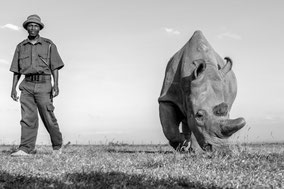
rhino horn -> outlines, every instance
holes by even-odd
[[[231,59],[228,57],[223,58],[226,60],[226,63],[222,69],[221,67],[221,71],[222,75],[224,75],[225,76],[232,68],[233,63]]]
[[[224,137],[229,137],[233,134],[239,130],[243,127],[244,127],[246,123],[244,118],[238,118],[236,119],[230,119],[224,120],[221,124],[221,132]]]

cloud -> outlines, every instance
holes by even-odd
[[[179,35],[180,33],[181,32],[172,28],[164,28],[165,31],[169,34],[175,35]]]
[[[4,59],[0,59],[0,64],[3,64],[8,65],[10,63],[8,61]]]
[[[222,33],[217,36],[219,39],[230,38],[236,40],[240,40],[243,38],[239,35],[231,32],[226,32]]]
[[[20,29],[21,28],[17,26],[12,24],[6,24],[0,27],[3,29],[6,29],[4,28],[10,29],[15,31],[19,31]]]
[[[264,115],[262,118],[263,122],[275,124],[279,124],[279,125],[283,124],[284,118],[283,120],[282,116],[278,115]]]
[[[265,120],[269,120],[270,121],[275,119],[274,116],[269,115],[265,115],[264,118]]]

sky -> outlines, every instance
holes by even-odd
[[[223,57],[228,56],[233,59],[233,70],[236,75],[238,83],[238,93],[230,114],[230,118],[245,117],[247,125],[232,137],[232,140],[243,142],[271,142],[284,141],[284,73],[283,51],[284,37],[283,10],[284,2],[280,0],[267,1],[245,0],[218,0],[214,1],[206,0],[197,1],[189,0],[106,0],[102,1],[94,0],[11,0],[2,2],[0,11],[0,144],[18,144],[20,139],[20,103],[13,101],[10,97],[12,81],[12,73],[9,69],[16,45],[27,37],[27,32],[22,28],[22,24],[30,14],[38,14],[46,26],[39,35],[50,39],[56,44],[65,66],[60,72],[59,82],[60,94],[54,99],[55,111],[63,137],[64,143],[91,144],[107,143],[112,142],[141,144],[152,143],[167,143],[159,120],[158,99],[163,82],[166,65],[169,60],[190,38],[195,30],[201,30],[213,48]],[[37,144],[50,144],[49,135],[40,121]]]

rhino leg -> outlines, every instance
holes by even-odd
[[[190,130],[188,125],[187,122],[183,121],[182,122],[182,130],[183,134],[182,132],[183,136],[184,134],[185,140],[190,141],[191,137],[191,130]]]
[[[198,142],[194,134],[192,132],[190,146],[191,151],[195,152],[196,153],[202,153],[203,151],[198,143]]]
[[[191,151],[191,147],[190,149],[191,143],[191,130],[190,130],[188,125],[186,121],[184,119],[182,122],[182,135],[183,135],[185,139],[183,143],[180,148],[180,151],[182,151],[186,152]]]
[[[185,141],[185,139],[184,135],[180,133],[179,129],[179,125],[180,123],[183,119],[182,114],[178,107],[172,103],[170,102],[160,102],[159,107],[159,109],[160,119],[164,134],[169,141],[169,144],[175,149],[179,148],[181,144]]]

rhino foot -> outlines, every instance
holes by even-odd
[[[191,146],[191,142],[188,140],[186,140],[182,142],[170,142],[170,145],[178,152],[182,152],[180,153],[187,152],[192,152],[192,148],[189,146]]]
[[[177,149],[180,145],[180,142],[177,142],[169,141],[170,146],[172,146],[176,151]]]
[[[180,148],[180,152],[190,152],[191,150],[190,145],[190,141],[189,140],[185,140],[181,146]]]

